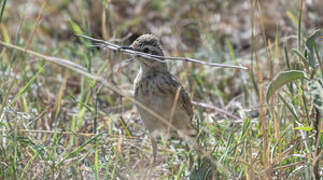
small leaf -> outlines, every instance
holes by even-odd
[[[270,98],[275,92],[277,90],[284,85],[289,82],[299,79],[304,79],[305,77],[305,73],[302,71],[294,70],[290,70],[292,71],[287,71],[281,72],[277,75],[269,85],[266,95],[267,103],[268,103]]]
[[[308,57],[309,65],[313,68],[315,67],[314,50],[314,46],[316,38],[319,37],[320,33],[320,30],[317,30],[315,31],[307,38],[306,43],[306,47],[308,52],[307,57]]]
[[[297,18],[291,11],[287,11],[286,14],[295,26],[299,23],[297,23]]]
[[[299,130],[310,131],[314,128],[310,127],[295,127],[296,130]]]
[[[131,132],[126,123],[122,117],[120,117],[120,120],[121,124],[129,137],[132,137],[133,136]]]
[[[72,26],[72,28],[76,35],[77,34],[84,34],[79,26],[72,20],[70,20],[70,22]]]
[[[230,54],[232,59],[235,60],[236,58],[235,51],[231,42],[229,41],[231,40],[226,39],[226,43]]]
[[[6,27],[7,26],[2,26],[2,35],[5,42],[11,44],[10,37],[10,36]]]

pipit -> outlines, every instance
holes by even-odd
[[[149,130],[153,151],[153,162],[156,162],[157,148],[156,137],[161,133],[177,132],[180,138],[186,140],[190,140],[192,136],[195,136],[197,131],[192,124],[193,113],[191,101],[181,84],[168,72],[166,63],[163,58],[159,57],[158,60],[154,60],[147,58],[137,56],[136,59],[140,64],[140,70],[134,82],[134,96],[136,100],[148,108],[149,110],[143,107],[137,106],[140,116],[145,126]],[[164,54],[159,41],[154,35],[148,34],[144,34],[138,38],[128,47],[123,47],[123,48],[159,56],[164,56]],[[148,111],[150,110],[159,115],[162,119],[157,117],[152,113]]]

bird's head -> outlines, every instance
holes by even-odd
[[[125,47],[123,48],[130,49],[136,51],[153,55],[162,56],[164,56],[164,54],[159,41],[157,37],[151,34],[145,34],[138,37],[129,47]],[[139,61],[143,70],[149,71],[153,70],[154,71],[163,71],[167,70],[166,62],[165,62],[163,58],[155,58],[159,60],[157,60],[141,57],[139,57],[135,58]]]

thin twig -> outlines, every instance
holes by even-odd
[[[223,114],[237,120],[241,120],[242,119],[238,117],[220,108],[213,106],[214,105],[198,102],[192,101],[192,104],[198,106],[205,108],[211,109]]]
[[[94,133],[89,133],[75,132],[59,131],[57,132],[49,130],[33,129],[20,129],[17,131],[21,131],[27,133],[36,133],[51,134],[58,133],[56,134],[69,135],[81,136],[90,137],[98,135]],[[112,136],[107,133],[103,133],[103,135],[106,134],[108,138],[115,139],[121,139],[119,138],[126,139],[138,139],[136,140],[144,139],[139,137],[133,136],[122,136],[114,135]]]
[[[127,54],[139,56],[147,59],[154,60],[162,62],[160,59],[180,61],[185,61],[213,67],[230,68],[240,69],[244,70],[248,70],[248,68],[243,66],[231,65],[221,64],[215,63],[211,63],[192,58],[188,57],[177,57],[165,56],[161,56],[143,53],[141,52],[128,49],[124,49],[120,46],[107,41],[102,40],[93,38],[85,35],[77,34],[75,35],[77,36],[95,42],[95,45],[101,44],[110,49],[117,51],[123,52]]]
[[[10,44],[0,40],[0,44],[8,48],[10,48],[24,52],[34,56],[43,58],[45,60],[62,66],[66,68],[74,71],[82,75],[102,83],[102,85],[117,93],[127,99],[131,101],[135,104],[141,108],[142,108],[155,117],[160,121],[170,127],[177,131],[180,130],[173,125],[168,122],[165,118],[153,111],[149,108],[125,93],[119,88],[107,82],[103,77],[93,74],[87,72],[83,67],[68,60],[61,58],[53,57],[44,55],[12,44]],[[211,162],[222,169],[225,173],[226,174],[230,175],[229,170],[230,169],[225,168],[221,163],[212,160]],[[118,49],[116,46],[118,45],[108,45],[111,47],[115,49],[116,50],[127,51],[129,50],[123,49]],[[182,134],[186,137],[183,138],[191,138],[186,134]],[[207,154],[204,150],[200,150],[203,154]],[[141,53],[136,51],[131,51],[137,54]],[[148,56],[146,56],[148,55],[144,55],[141,57],[145,57],[152,58]],[[193,147],[198,142],[196,141],[194,141]],[[209,131],[204,131],[207,132]]]
[[[171,124],[166,119],[138,101],[133,98],[133,97],[128,95],[125,93],[119,88],[107,82],[103,77],[93,74],[86,72],[85,68],[66,59],[49,56],[44,55],[18,46],[1,41],[0,40],[0,44],[1,44],[6,47],[18,50],[35,56],[40,57],[47,61],[60,65],[64,67],[72,70],[101,83],[106,87],[122,96],[126,99],[130,100],[131,101],[138,106],[142,108],[155,117],[160,121],[165,124],[176,130],[180,130]]]
[[[178,87],[177,90],[173,103],[172,108],[171,106],[171,111],[169,120],[170,124],[172,124],[174,115],[175,113],[176,107],[178,102],[179,94],[180,96],[181,87]],[[170,133],[170,128],[168,125],[168,131],[166,132]]]

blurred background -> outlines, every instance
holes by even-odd
[[[140,65],[129,60],[129,56],[93,45],[91,42],[78,38],[74,34],[81,34],[112,42],[119,45],[129,45],[139,36],[146,33],[152,33],[159,37],[166,55],[189,57],[209,62],[246,66],[249,70],[217,68],[179,61],[168,63],[170,72],[182,83],[194,103],[195,117],[194,121],[203,130],[200,142],[216,163],[211,163],[198,158],[197,154],[189,155],[183,144],[167,143],[162,139],[159,145],[162,162],[158,167],[150,167],[150,140],[133,103],[101,84],[78,73],[29,54],[0,46],[0,116],[1,141],[0,172],[2,179],[8,177],[38,179],[48,178],[59,179],[93,179],[158,179],[177,178],[181,179],[218,178],[241,178],[288,177],[293,179],[298,174],[303,178],[310,177],[316,166],[305,165],[312,160],[306,159],[307,144],[315,151],[315,143],[308,139],[305,146],[301,140],[304,136],[292,128],[297,124],[294,120],[288,121],[293,115],[286,106],[285,101],[277,98],[269,109],[264,99],[265,92],[269,84],[280,71],[291,69],[300,69],[296,55],[289,53],[291,48],[304,48],[304,44],[298,46],[298,27],[300,8],[302,6],[301,32],[302,42],[312,33],[323,26],[323,0],[301,0],[297,1],[277,0],[254,1],[238,0],[181,0],[177,1],[167,0],[150,1],[146,0],[103,0],[99,1],[81,0],[18,0],[12,1],[0,0],[1,14],[0,35],[1,41],[19,46],[45,55],[66,59],[82,66],[90,73],[98,75],[131,96],[133,83]],[[287,88],[281,91],[297,112],[297,122],[309,127],[312,125],[309,117],[315,117],[309,94],[288,93]],[[285,60],[286,52],[290,58],[287,64]],[[309,137],[315,132],[304,132]],[[295,146],[293,150],[287,150],[291,145]],[[299,158],[292,157],[299,152]],[[296,91],[302,86],[295,85]],[[322,48],[318,48],[319,52],[322,56]],[[265,132],[264,122],[268,128]]]

